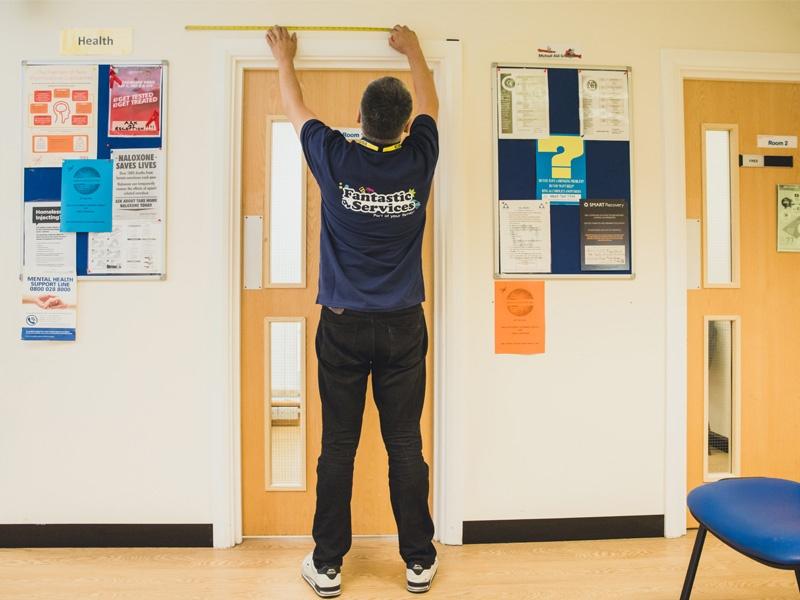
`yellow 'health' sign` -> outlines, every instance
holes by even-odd
[[[81,28],[61,30],[60,54],[65,55],[126,55],[132,53],[132,40],[133,32],[132,28]]]

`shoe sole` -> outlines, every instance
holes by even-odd
[[[412,593],[424,593],[430,590],[432,582],[435,577],[436,573],[435,571],[433,575],[427,584],[421,584],[425,586],[423,587],[419,584],[413,584],[407,580],[407,590]]]
[[[327,598],[339,596],[341,594],[341,590],[340,586],[337,586],[329,588],[322,588],[318,586],[315,582],[304,573],[301,574],[303,578],[311,587],[319,597]]]

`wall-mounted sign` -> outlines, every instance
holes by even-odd
[[[757,155],[745,154],[741,155],[740,166],[745,167],[764,167],[764,155]]]
[[[580,48],[573,44],[567,44],[559,43],[557,44],[548,44],[537,48],[538,56],[541,58],[558,58],[581,59],[583,53]]]
[[[64,55],[126,55],[132,53],[132,40],[133,32],[132,28],[81,28],[61,30],[60,53]]]
[[[758,135],[757,138],[758,148],[798,148],[798,137],[790,135]]]
[[[752,168],[773,167],[781,167],[792,168],[794,164],[792,155],[767,155],[739,154],[739,166]]]

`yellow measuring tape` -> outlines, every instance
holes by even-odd
[[[356,32],[389,32],[393,29],[382,27],[362,27],[340,26],[297,26],[289,25],[284,27],[289,30],[300,31],[333,31]],[[188,25],[184,27],[188,31],[262,31],[271,29],[274,25]]]

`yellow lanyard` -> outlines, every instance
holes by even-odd
[[[374,151],[377,151],[385,153],[390,152],[397,150],[402,147],[402,141],[395,144],[381,148],[374,144],[363,139],[359,139],[354,140],[359,144]]]

